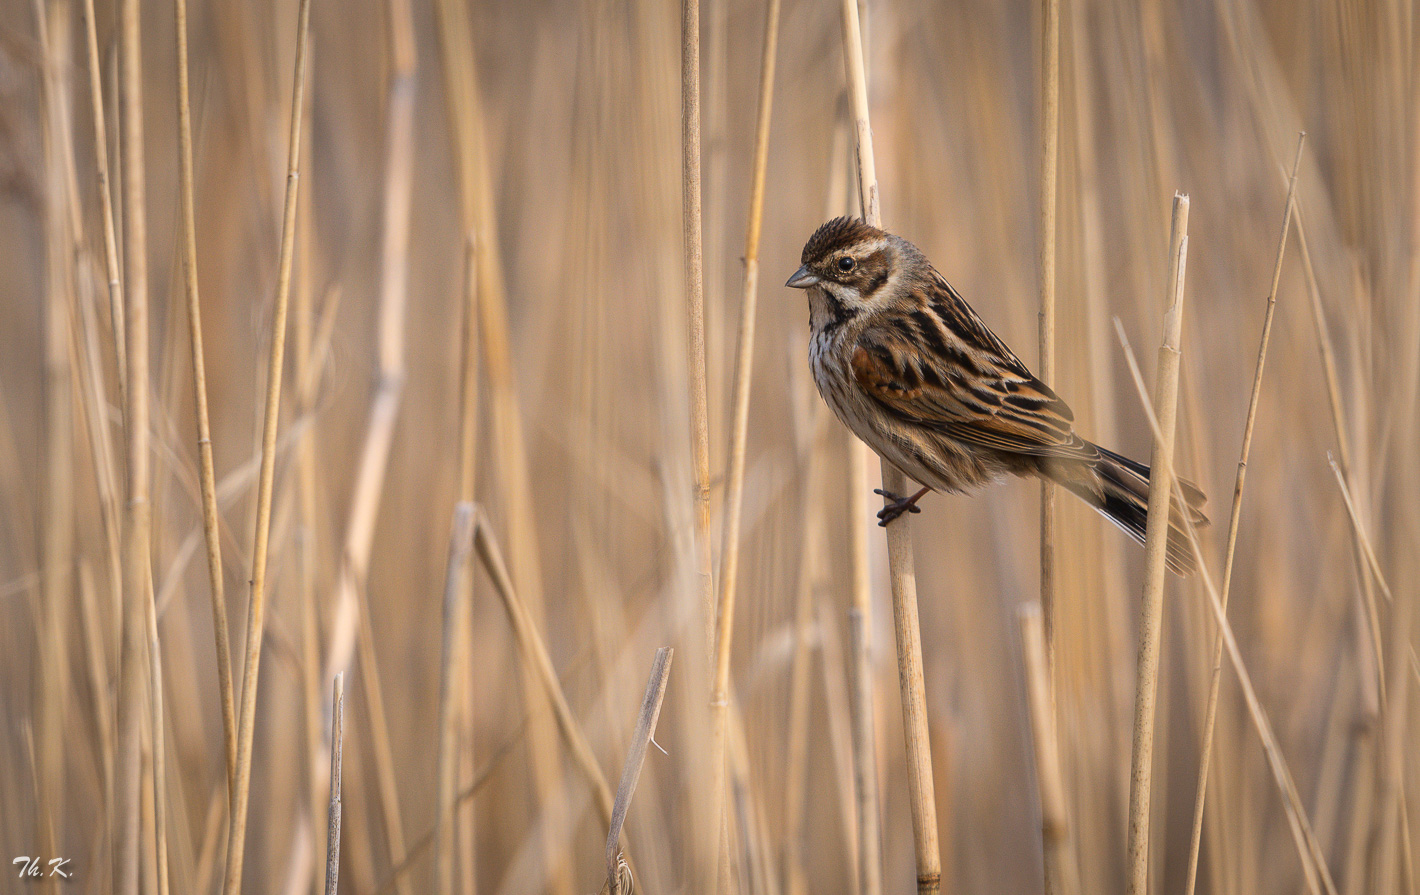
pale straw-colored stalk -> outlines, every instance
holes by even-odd
[[[710,703],[712,729],[712,788],[723,795],[725,784],[727,721],[730,697],[730,663],[738,579],[740,531],[755,337],[755,320],[758,292],[759,254],[769,142],[780,5],[779,0],[768,0],[761,62],[758,107],[748,219],[745,242],[743,286],[734,373],[729,451],[715,635],[715,662]],[[721,854],[720,861],[728,860],[728,855]]]
[[[259,671],[265,625],[267,561],[284,361],[286,329],[299,183],[299,162],[306,59],[308,45],[310,0],[300,0],[292,94],[287,174],[279,266],[267,378],[263,428],[261,469],[259,477],[243,682],[241,691],[238,731],[236,788],[232,798],[223,893],[239,895],[241,889]],[[130,377],[135,387],[129,391],[137,394],[142,379]],[[138,321],[130,314],[129,327],[137,327]]]
[[[475,502],[478,434],[479,430],[479,349],[477,259],[476,235],[470,231],[465,240],[462,292],[462,347],[460,388],[459,501]],[[465,811],[456,811],[453,820],[463,891],[468,895],[476,893],[476,860],[477,843],[474,811],[470,802]],[[473,738],[475,719],[473,686],[462,686],[457,724],[458,736],[458,767],[454,782],[471,781],[476,772]],[[471,651],[465,648],[459,655],[461,663],[454,672],[461,680],[470,681]],[[456,634],[468,643],[474,643],[473,617],[471,612],[464,614],[464,629]],[[463,579],[466,591],[459,599],[472,604],[472,575]]]
[[[1156,699],[1162,634],[1162,618],[1173,472],[1174,435],[1176,426],[1189,199],[1186,195],[1174,194],[1169,254],[1164,335],[1159,352],[1154,401],[1159,410],[1160,424],[1150,467],[1145,563],[1146,574],[1141,609],[1129,797],[1127,855],[1127,890],[1130,895],[1148,895],[1151,793],[1152,789]]]
[[[900,517],[887,526],[888,554],[908,768],[908,779],[919,895],[930,895],[941,890],[941,864],[923,669],[913,552],[908,524]],[[841,3],[845,62],[857,150],[859,195],[866,223],[881,227],[880,197],[875,168],[862,40],[856,0],[845,0]],[[901,496],[907,493],[906,476],[888,461],[881,461],[883,490]]]
[[[343,741],[344,673],[340,672],[334,677],[332,702],[329,799],[327,815],[327,839],[324,895],[336,895],[338,880],[342,807],[341,792]]]
[[[1310,892],[1319,895],[1324,885],[1327,895],[1336,895],[1337,891],[1330,874],[1319,842],[1314,832],[1274,732],[1257,696],[1214,584],[1205,564],[1190,515],[1184,514],[1192,551],[1196,560],[1200,581],[1210,600],[1210,607],[1225,643],[1231,664],[1239,678],[1250,719],[1259,735],[1268,764],[1281,795],[1288,822]],[[1162,435],[1160,419],[1149,399],[1143,377],[1120,321],[1115,317],[1115,327],[1140,400],[1156,440],[1160,440]],[[1175,481],[1174,488],[1182,505],[1181,487]]]
[[[614,811],[612,792],[586,736],[571,709],[554,667],[545,642],[525,604],[516,590],[495,535],[479,509],[475,514],[474,547],[507,614],[520,650],[551,701],[557,726],[575,763],[583,773],[591,787],[603,823],[609,825]]]
[[[458,706],[465,683],[456,674],[463,666],[463,632],[470,609],[468,604],[471,591],[468,583],[475,508],[473,504],[460,501],[455,507],[450,538],[443,599],[443,616],[439,700],[439,735],[436,771],[437,789],[434,844],[435,850],[435,892],[445,895],[453,891],[454,846],[453,837],[453,804],[456,792]]]
[[[673,648],[661,647],[656,651],[636,725],[628,749],[609,824],[605,851],[607,878],[602,890],[612,895],[630,895],[631,869],[620,845],[620,837],[630,802],[636,788],[649,745],[653,740],[669,677]]]
[[[214,628],[219,694],[223,726],[228,792],[235,790],[236,723],[231,670],[230,639],[225,599],[213,452],[209,419],[197,262],[194,186],[188,63],[187,0],[175,0],[177,60],[177,83],[180,203],[181,207],[182,253],[194,389],[203,528],[207,554],[211,608]]]
[[[43,305],[43,451],[44,455],[41,566],[42,614],[39,619],[36,706],[39,794],[36,843],[45,855],[57,854],[67,825],[63,810],[66,785],[65,719],[72,713],[67,637],[71,615],[75,530],[73,371],[70,348],[73,304],[75,299],[74,266],[80,258],[64,161],[72,156],[66,92],[69,69],[70,22],[68,5],[54,4],[52,24],[43,0],[33,0],[42,55],[44,172],[45,295]],[[57,893],[59,880],[49,875],[42,880],[45,891]]]
[[[543,617],[543,584],[530,469],[519,396],[519,378],[513,366],[513,351],[494,197],[498,191],[490,166],[469,9],[462,0],[438,0],[437,9],[446,97],[458,184],[461,233],[476,234],[477,311],[484,380],[489,405],[492,463],[505,490],[501,502],[507,521],[510,570],[519,592],[536,619]],[[537,686],[523,687],[529,718],[528,745],[532,762],[533,783],[542,811],[556,813],[562,810],[562,767],[557,758],[554,722]],[[563,842],[547,839],[543,848],[552,882],[549,889],[557,895],[571,895],[575,892]]]
[[[1039,349],[1038,378],[1048,386],[1054,386],[1056,375],[1056,322],[1057,196],[1059,140],[1060,54],[1060,0],[1042,0],[1042,64],[1040,138],[1040,195],[1038,233]],[[1055,676],[1055,573],[1057,489],[1052,481],[1042,478],[1040,484],[1040,598],[1043,617],[1050,699],[1054,704]],[[1055,891],[1047,877],[1046,892]]]
[[[1270,289],[1266,303],[1260,344],[1246,419],[1230,514],[1220,600],[1223,611],[1227,609],[1235,557],[1243,491],[1261,391],[1261,383],[1272,326],[1285,249],[1292,217],[1297,177],[1305,138],[1303,133],[1299,138],[1284,208],[1284,214]],[[1196,882],[1209,768],[1211,758],[1222,667],[1222,637],[1218,634],[1215,638],[1200,754],[1185,890],[1186,895],[1193,895]]]
[[[126,394],[127,370],[126,356],[125,313],[115,221],[115,213],[110,180],[107,137],[93,0],[84,0],[85,33],[95,151],[95,159],[100,198],[100,209],[104,239],[104,255],[115,349],[117,357],[120,394]]]
[[[1071,832],[1054,709],[1051,701],[1049,672],[1042,613],[1035,604],[1023,604],[1017,612],[1023,659],[1026,691],[1032,735],[1044,850],[1046,890],[1054,895],[1075,895],[1080,892],[1080,876]]]
[[[161,653],[155,606],[152,597],[151,577],[148,584],[148,598],[145,602],[149,688],[149,719],[151,743],[153,819],[155,835],[154,854],[157,876],[157,888],[159,895],[169,895],[169,853],[167,829],[166,766],[166,733],[165,728]]]
[[[139,0],[124,0],[119,7],[119,42],[123,215],[124,227],[125,325],[127,382],[125,418],[127,473],[127,503],[123,533],[123,594],[117,754],[115,762],[115,806],[111,822],[116,840],[114,891],[122,895],[137,895],[140,869],[141,735],[145,681],[145,621],[151,529],[151,464],[149,435],[148,300],[146,209],[143,136],[141,30]]]
[[[710,525],[709,415],[706,361],[701,154],[700,23],[699,0],[681,0],[681,139],[682,223],[684,278],[688,338],[686,359],[691,432],[692,511],[695,588],[703,610],[708,658],[716,655],[717,625]],[[722,828],[725,802],[724,733],[713,738],[708,757],[711,784],[701,829],[721,844],[705,853],[695,873],[699,888],[708,892],[719,891],[720,869],[728,863]],[[715,673],[708,674],[713,694]]]
[[[393,864],[402,861],[406,847],[385,710],[374,643],[366,583],[393,438],[405,384],[405,323],[408,300],[408,250],[413,168],[413,122],[417,67],[412,15],[408,0],[390,0],[387,6],[389,29],[388,99],[384,129],[385,145],[380,244],[377,350],[378,377],[371,401],[351,502],[335,600],[335,617],[323,679],[347,669],[355,647],[360,653],[360,686],[365,697],[385,841]],[[407,882],[401,880],[400,891],[408,895]]]

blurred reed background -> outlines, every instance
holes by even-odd
[[[711,785],[705,608],[696,589],[681,227],[680,9],[668,3],[313,2],[280,427],[275,447],[262,671],[255,707],[244,874],[246,892],[320,892],[324,869],[331,675],[345,669],[342,889],[433,892],[446,859],[458,891],[588,893],[603,884],[605,827],[585,764],[564,746],[527,644],[509,625],[508,592],[525,605],[602,775],[617,779],[655,647],[677,647],[662,718],[625,831],[639,892],[708,892],[719,840],[703,819]],[[1111,320],[1118,316],[1151,378],[1164,308],[1171,195],[1192,195],[1178,469],[1212,496],[1204,557],[1216,580],[1297,132],[1308,131],[1239,528],[1230,620],[1337,892],[1415,893],[1417,836],[1415,596],[1420,579],[1420,265],[1416,163],[1420,19],[1406,2],[1064,0],[1061,27],[1057,385],[1089,438],[1145,460],[1152,440]],[[184,254],[174,4],[141,3],[142,144],[121,142],[118,10],[97,2],[93,69],[79,0],[5,0],[0,36],[0,476],[0,857],[69,857],[67,891],[111,892],[124,848],[136,847],[143,891],[214,892],[222,883],[228,837],[228,760],[208,568]],[[788,0],[782,10],[765,198],[731,682],[730,882],[745,893],[857,892],[848,636],[852,527],[848,439],[812,391],[803,293],[779,288],[812,229],[856,199],[838,6]],[[886,227],[915,241],[1027,363],[1035,364],[1042,12],[1037,3],[870,1],[865,8],[867,64]],[[195,250],[232,678],[241,690],[299,17],[297,0],[192,0],[188,18]],[[1041,892],[1041,817],[1016,610],[1038,599],[1037,487],[1016,480],[978,497],[929,496],[913,526],[945,892]],[[1070,837],[1084,892],[1122,892],[1141,550],[1070,497],[1060,501],[1055,606],[1056,709]],[[702,17],[705,286],[712,523],[717,564],[765,4],[757,2],[705,0]],[[1225,659],[1196,891],[1279,894],[1309,887],[1279,787]],[[1171,579],[1166,596],[1150,856],[1155,892],[1183,893],[1216,626],[1199,579]],[[159,664],[140,648],[135,681],[160,665],[161,703],[119,685],[123,620],[147,603],[125,598],[128,410],[109,279],[131,284],[146,259],[152,590]],[[913,848],[881,530],[872,527],[872,653],[884,892],[912,886]],[[445,576],[455,501],[471,497],[485,515],[458,652],[443,662]],[[123,202],[138,145],[146,178],[146,252]],[[442,775],[475,790],[432,849]],[[111,169],[117,255],[107,251],[98,143]],[[1328,455],[1337,459],[1366,539],[1356,535]],[[451,771],[438,763],[442,718],[458,749]],[[507,558],[509,590],[485,574],[491,553]],[[138,826],[115,821],[124,798],[138,798]]]

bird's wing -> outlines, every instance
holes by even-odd
[[[1046,385],[1038,380],[948,286],[938,302],[885,324],[868,328],[859,337],[850,359],[853,376],[861,388],[894,416],[968,444],[1010,453],[1094,462],[1099,458],[1094,446],[1074,434],[1071,409]]]

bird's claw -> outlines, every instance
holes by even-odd
[[[911,498],[903,497],[883,489],[874,489],[874,493],[883,496],[887,501],[886,505],[877,514],[880,527],[885,527],[905,513],[921,513],[921,508],[916,505],[916,497]]]

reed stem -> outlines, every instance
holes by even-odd
[[[258,482],[257,506],[243,681],[239,714],[236,785],[229,822],[227,858],[222,891],[228,895],[238,895],[241,891],[257,691],[265,623],[267,563],[284,360],[285,337],[295,239],[304,84],[308,44],[310,0],[300,0],[288,149],[288,160],[279,266],[267,377],[260,476]],[[130,315],[129,324],[137,326],[137,321]],[[142,380],[130,378],[136,384]]]
[[[1156,700],[1162,633],[1162,613],[1173,477],[1173,453],[1176,424],[1189,202],[1188,196],[1175,193],[1171,226],[1164,339],[1159,351],[1154,403],[1158,409],[1160,429],[1155,441],[1150,470],[1145,559],[1146,577],[1142,598],[1131,765],[1127,851],[1128,895],[1147,895],[1148,883],[1153,750]]]
[[[933,895],[941,890],[941,865],[921,645],[913,551],[909,527],[901,517],[887,526],[888,553],[909,779],[918,895]],[[861,31],[856,0],[844,0],[841,5],[846,68],[856,140],[859,194],[865,220],[870,226],[881,227],[880,199],[874,159]],[[905,475],[885,459],[881,461],[883,491],[903,496],[908,493]]]

